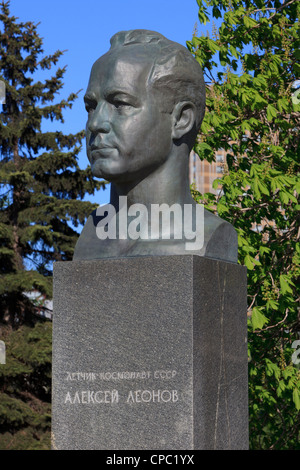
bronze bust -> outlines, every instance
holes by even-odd
[[[153,31],[134,30],[119,32],[111,38],[111,49],[94,63],[84,99],[88,115],[86,130],[87,155],[94,176],[106,179],[111,182],[110,204],[100,207],[89,216],[75,248],[74,260],[182,254],[193,254],[237,263],[237,234],[232,225],[199,206],[191,197],[188,174],[188,160],[205,112],[205,86],[201,67],[186,48]],[[169,215],[169,224],[164,222]]]

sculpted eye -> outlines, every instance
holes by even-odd
[[[111,104],[114,109],[121,113],[122,112],[126,112],[133,108],[137,107],[136,106],[134,99],[129,95],[126,93],[113,91],[108,93],[107,92],[106,98],[107,102]]]
[[[87,102],[85,104],[85,108],[87,112],[89,115],[95,110],[97,106],[91,103]]]
[[[85,107],[86,110],[89,114],[92,110],[93,112],[93,109],[90,105],[86,104]]]
[[[116,107],[114,108],[121,109],[126,107],[130,107],[133,106],[129,103],[124,101],[118,100],[114,100],[113,105]]]
[[[84,99],[85,107],[86,111],[90,114],[96,108],[97,104],[94,100],[89,98],[90,97],[85,97]]]

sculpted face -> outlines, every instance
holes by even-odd
[[[139,52],[138,47],[135,55],[130,46],[131,52],[122,49],[122,55],[117,51],[109,52],[96,61],[92,69],[87,91],[84,99],[88,113],[88,119],[86,129],[87,153],[94,176],[101,177],[113,182],[131,182],[146,176],[165,162],[171,152],[172,140],[172,115],[161,112],[158,100],[153,94],[147,82],[148,76],[151,69],[151,63],[143,56],[137,59]]]

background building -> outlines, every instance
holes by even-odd
[[[196,189],[203,194],[204,193],[209,192],[217,194],[221,189],[213,189],[212,185],[214,180],[222,176],[224,172],[225,165],[226,161],[226,152],[221,149],[216,152],[215,159],[217,161],[210,163],[205,160],[201,161],[198,155],[193,151],[191,153],[189,159],[189,178],[190,184],[194,183]]]

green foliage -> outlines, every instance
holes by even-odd
[[[300,30],[299,25],[300,4],[295,0],[282,2],[278,0],[262,1],[222,0],[197,0],[199,7],[199,20],[203,25],[212,18],[218,19],[219,27],[213,26],[213,37],[195,37],[186,44],[203,68],[207,82],[207,111],[195,150],[200,157],[212,161],[216,150],[222,148],[228,153],[224,175],[214,183],[223,189],[220,195],[194,193],[194,197],[234,225],[238,233],[239,262],[248,267],[249,367],[250,433],[252,449],[299,449],[300,374],[298,365],[292,362],[293,343],[299,336],[300,329],[299,308],[299,150],[300,104],[292,92],[294,83],[299,77]]]
[[[83,222],[96,206],[83,200],[86,193],[92,194],[104,184],[93,181],[90,168],[81,171],[77,162],[84,131],[66,135],[59,131],[43,131],[45,119],[59,124],[64,122],[63,113],[65,109],[71,108],[77,95],[73,93],[67,98],[56,102],[56,97],[63,87],[64,68],[58,68],[54,74],[43,82],[34,80],[35,72],[51,70],[58,62],[63,52],[58,51],[51,55],[43,56],[42,40],[38,35],[37,26],[30,22],[23,23],[9,14],[9,2],[1,2],[0,7],[0,80],[5,83],[6,101],[0,114],[0,324],[0,338],[6,342],[7,364],[0,366],[0,448],[5,449],[45,449],[50,447],[50,402],[51,324],[37,322],[40,306],[27,294],[36,291],[45,298],[52,299],[52,261],[71,260],[78,235],[75,228]]]
[[[5,450],[50,449],[51,401],[51,322],[37,322],[33,328],[25,325],[14,331],[4,326],[2,333],[6,346],[6,364],[0,365],[0,449]]]

